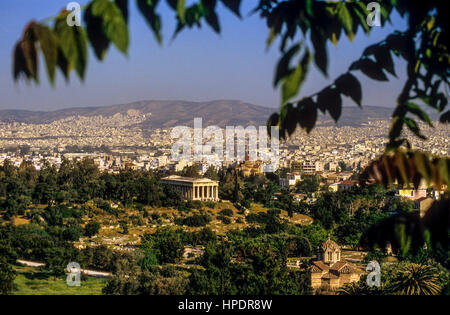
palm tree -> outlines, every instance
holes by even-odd
[[[435,268],[426,265],[412,264],[408,264],[400,269],[392,281],[389,289],[393,294],[406,295],[436,295],[440,293],[441,289],[438,283],[438,276]]]
[[[380,288],[376,287],[369,287],[366,283],[365,277],[364,277],[358,282],[353,282],[345,284],[344,286],[339,289],[338,294],[341,295],[354,295],[358,296],[365,295],[382,295],[384,291]]]

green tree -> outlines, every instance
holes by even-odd
[[[10,264],[7,262],[5,258],[0,256],[0,294],[5,295],[10,294],[16,289],[16,285],[14,284],[14,280],[16,276],[16,273]]]
[[[138,262],[139,265],[143,271],[147,271],[151,269],[151,267],[159,264],[156,251],[151,248],[145,247],[140,251],[141,256]]]
[[[193,164],[195,165],[183,167],[185,168],[180,172],[180,176],[194,178],[199,178],[200,176],[199,172],[199,168],[197,164]]]
[[[348,169],[348,168],[345,162],[341,161],[339,163],[339,167],[341,171],[347,171]]]
[[[57,171],[55,167],[50,165],[46,160],[42,168],[41,168],[33,194],[33,198],[36,202],[44,204],[52,204],[55,200],[57,188]]]
[[[125,220],[123,220],[119,222],[119,224],[122,230],[122,234],[126,234],[125,235],[129,233],[129,231],[128,222]]]
[[[174,263],[180,260],[183,254],[184,249],[184,245],[182,239],[182,235],[181,231],[170,228],[159,228],[155,233],[151,234],[146,234],[143,236],[142,243],[143,248],[148,248],[154,250],[158,260],[161,263]]]
[[[219,188],[219,198],[229,200],[237,203],[242,200],[244,196],[242,191],[244,184],[243,180],[239,173],[236,169],[232,169],[225,172],[220,183]]]
[[[317,192],[319,189],[319,182],[320,180],[318,176],[314,175],[303,175],[303,180],[297,183],[296,187],[298,192],[303,193],[311,194]]]
[[[204,175],[204,177],[208,178],[212,180],[219,180],[219,176],[217,171],[214,165],[211,165],[207,170]]]
[[[91,222],[87,223],[84,229],[84,234],[89,237],[91,237],[97,234],[99,231],[101,227],[100,223],[96,221]]]

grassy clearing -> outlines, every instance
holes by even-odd
[[[18,290],[13,293],[17,295],[101,295],[102,288],[106,285],[107,279],[89,277],[87,281],[83,281],[80,287],[71,287],[67,286],[65,277],[54,278],[53,276],[36,268],[30,267],[20,267],[14,267],[18,274],[15,281]]]

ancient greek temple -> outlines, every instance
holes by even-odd
[[[162,183],[171,185],[176,191],[180,192],[183,197],[187,200],[214,201],[218,201],[218,188],[219,186],[218,181],[211,180],[206,178],[190,178],[173,175],[168,177],[160,179]]]

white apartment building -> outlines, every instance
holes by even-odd
[[[279,183],[282,188],[288,189],[291,187],[295,186],[298,182],[302,180],[301,175],[300,173],[296,172],[292,173],[288,173],[286,174],[286,178],[281,178],[279,179]]]

